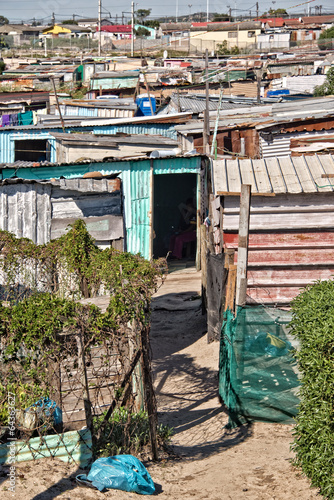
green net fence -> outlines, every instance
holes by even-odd
[[[220,346],[219,381],[219,394],[228,408],[230,419],[229,426],[238,425],[255,420],[283,423],[291,423],[298,410],[299,400],[298,396],[299,382],[297,364],[294,359],[292,353],[298,346],[297,341],[289,333],[288,325],[291,319],[291,312],[273,308],[266,308],[262,306],[251,306],[239,308],[235,317],[229,309],[225,313]]]

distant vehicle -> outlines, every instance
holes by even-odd
[[[97,96],[96,99],[103,99],[101,100],[110,99],[117,99],[120,97],[116,95],[100,95],[102,96]]]

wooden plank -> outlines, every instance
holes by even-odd
[[[269,177],[271,185],[273,186],[273,190],[276,194],[281,193],[286,193],[287,189],[283,178],[277,158],[268,158],[265,160],[268,168]]]
[[[213,160],[213,164],[214,184],[217,195],[217,191],[228,192],[228,188],[227,181],[225,173],[225,168],[226,160]]]
[[[317,187],[312,176],[311,175],[309,170],[306,166],[305,163],[305,159],[302,157],[297,157],[293,158],[293,163],[296,170],[298,176],[301,182],[303,190],[306,193],[311,192],[309,193],[314,193],[317,189]]]
[[[240,192],[241,188],[241,180],[239,166],[237,161],[233,160],[226,160],[226,166],[228,185],[228,191],[237,192],[241,193]]]
[[[319,160],[317,156],[315,155],[310,155],[306,157],[303,157],[306,162],[307,160],[307,164],[315,183],[319,186],[323,186],[318,190],[321,192],[332,192],[333,190],[333,186],[332,186],[330,181],[324,183],[322,177],[323,174],[326,173]]]
[[[334,225],[334,209],[333,211],[320,214],[318,213],[276,213],[274,217],[273,214],[251,214],[250,221],[250,231],[261,230],[267,231],[271,229],[274,230],[297,230],[301,228],[306,229],[333,229]],[[239,219],[238,215],[228,215],[225,210],[224,215],[224,228],[228,231],[237,231],[238,227]]]
[[[274,284],[279,285],[299,286],[298,285],[304,286],[317,280],[323,280],[330,279],[334,272],[334,266],[309,266],[301,267],[289,266],[279,267],[271,266],[273,267],[248,268],[248,280],[249,286],[263,286],[267,285],[270,286]]]
[[[255,302],[261,304],[271,305],[278,304],[289,304],[295,297],[301,293],[302,288],[292,287],[279,287],[275,288],[274,287],[270,288],[258,288],[254,289],[250,288],[247,289],[247,303],[251,304]]]
[[[248,159],[244,159],[240,162],[240,166],[241,174],[242,184],[250,185],[251,187],[252,194],[258,192],[258,188],[255,179],[253,172],[252,165],[252,160]]]
[[[282,173],[287,189],[288,193],[294,194],[297,193],[301,193],[303,190],[300,180],[295,170],[294,165],[289,157],[284,157],[282,158],[277,158],[278,163],[279,162]]]
[[[90,195],[77,197],[59,198],[51,200],[52,206],[52,212],[53,218],[58,219],[72,217],[81,218],[89,216],[117,215],[121,215],[121,200],[119,196],[114,196],[109,193],[104,194]]]
[[[259,194],[262,193],[266,193],[274,195],[271,183],[270,182],[267,171],[265,167],[265,163],[263,159],[253,159],[252,162],[257,184],[257,190]],[[254,194],[252,190],[252,196],[254,196],[255,192]]]
[[[323,155],[321,159],[323,168],[325,173],[321,175],[322,180],[323,179],[327,179],[329,180],[328,184],[330,184],[334,186],[334,180],[330,180],[334,177],[334,160],[332,155]]]
[[[251,186],[244,184],[241,187],[240,207],[239,230],[238,246],[237,267],[236,301],[236,306],[243,306],[246,302],[247,276],[248,248],[248,240],[249,230],[250,214],[251,192]]]
[[[229,267],[228,272],[228,276],[226,288],[225,310],[229,309],[234,312],[235,292],[236,288],[237,266],[233,264],[232,263]]]
[[[104,241],[116,240],[124,237],[123,217],[119,215],[106,215],[99,217],[82,217],[82,219],[86,224],[87,229],[90,234],[95,240]],[[67,232],[69,224],[73,224],[77,218],[53,218],[51,222],[51,238],[54,239],[58,238]]]
[[[326,232],[322,231],[316,232],[303,232],[289,233],[283,232],[261,233],[249,233],[249,248],[265,248],[269,249],[272,248],[301,247],[305,248],[314,247],[330,248],[334,246],[334,230]],[[238,233],[232,233],[224,232],[224,244],[226,248],[232,248],[236,249],[238,245]]]
[[[287,263],[290,265],[312,264],[311,265],[317,264],[332,265],[334,264],[334,248],[321,248],[313,249],[298,248],[294,249],[266,250],[268,249],[260,250],[249,250],[248,261],[249,266],[257,265],[257,266],[274,264],[281,265]]]

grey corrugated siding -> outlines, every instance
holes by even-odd
[[[119,133],[134,134],[140,134],[161,135],[172,139],[177,140],[177,133],[173,124],[159,123],[152,124],[146,123],[148,124],[137,124],[139,125],[131,124],[105,126],[93,127],[93,133],[98,134],[115,134]]]
[[[51,203],[50,199],[51,189],[51,184],[45,185],[34,183],[36,184],[22,184],[6,185],[0,186],[0,229],[9,231],[19,237],[23,237],[31,239],[35,244],[44,244],[50,242],[51,218]]]
[[[260,146],[262,153],[262,158],[279,157],[286,156],[291,154],[290,143],[291,139],[300,138],[305,138],[315,136],[326,137],[326,135],[333,135],[333,130],[323,130],[319,131],[311,131],[309,132],[305,131],[286,134],[273,135],[271,141],[269,141],[265,138],[269,136],[260,134]]]

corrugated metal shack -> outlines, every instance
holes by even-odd
[[[12,163],[16,161],[34,161],[36,162],[47,161],[54,163],[58,161],[56,153],[56,138],[51,134],[63,132],[62,126],[58,116],[52,115],[41,115],[43,123],[35,126],[11,126],[0,128],[0,163]],[[164,116],[138,117],[118,119],[104,118],[88,118],[76,117],[64,118],[66,133],[77,132],[91,133],[96,134],[107,134],[111,135],[119,133],[132,134],[142,134],[159,135],[173,139],[177,139],[177,134],[175,130],[175,124],[180,123],[184,123],[190,119],[191,115],[188,113],[180,113],[172,115]]]
[[[210,111],[210,146],[213,139],[215,127],[217,127],[217,132],[215,153],[217,157],[264,158],[278,156],[291,155],[291,140],[313,136],[325,136],[334,132],[334,98],[330,96],[317,98],[305,98],[297,101],[275,102],[268,104],[271,99],[264,99],[262,105],[258,105],[255,99],[232,97],[224,100],[218,119],[214,120]],[[191,120],[185,124],[175,126],[183,150],[190,150],[196,148],[198,152],[203,152],[203,125],[200,121]],[[239,103],[239,105],[230,109],[230,104]],[[187,105],[192,105],[190,100]]]
[[[93,117],[124,118],[133,117],[137,110],[137,106],[132,99],[113,99],[111,100],[92,99],[88,100],[68,100],[60,104],[60,109],[62,116],[72,116]],[[57,108],[55,108],[55,114],[59,116],[59,112]]]
[[[261,157],[268,158],[275,156],[285,156],[291,154],[291,141],[297,138],[306,138],[314,136],[323,137],[334,132],[334,98],[330,96],[326,97],[304,99],[296,102],[284,102],[273,104],[271,116],[266,123],[257,123],[255,127],[259,135]]]
[[[105,246],[114,246],[119,249],[123,249],[124,232],[123,227],[123,214],[121,192],[121,179],[110,176],[103,178],[85,178],[50,180],[40,181],[36,179],[9,178],[1,181],[0,186],[0,229],[8,231],[19,237],[30,238],[35,244],[44,244],[64,234],[68,225],[79,218],[86,222],[88,230],[95,239],[98,245]]]
[[[91,90],[116,89],[132,89],[136,88],[139,78],[139,71],[135,70],[133,71],[118,71],[102,72],[96,73],[91,76],[91,80],[90,84]]]
[[[141,157],[145,157],[154,151],[159,150],[169,151],[172,156],[178,145],[177,141],[169,138],[157,135],[142,134],[130,135],[119,134],[109,135],[103,135],[79,133],[75,134],[59,133],[52,133],[56,140],[56,155],[59,162],[75,162],[81,159],[86,158],[97,160],[103,160],[104,158]]]
[[[192,195],[200,208],[202,179],[207,160],[199,156],[175,156],[163,158],[129,159],[100,162],[88,161],[73,163],[54,164],[48,163],[17,162],[13,164],[2,165],[0,172],[2,180],[20,178],[31,180],[60,179],[60,181],[71,179],[80,186],[83,176],[95,172],[97,176],[107,176],[118,174],[122,181],[122,189],[125,225],[125,249],[132,253],[140,253],[146,258],[166,256],[172,229],[178,222],[174,220],[179,216],[178,205]],[[7,213],[9,218],[18,217],[14,209]],[[75,209],[75,218],[88,215]],[[15,228],[15,222],[8,222],[8,228]],[[97,211],[100,204],[99,195],[95,206]],[[67,208],[62,211],[64,217],[69,212]],[[56,203],[51,213],[55,214]],[[94,215],[89,211],[90,216]],[[198,242],[200,237],[198,233]]]
[[[238,233],[241,184],[251,184],[250,228],[247,273],[248,280],[247,291],[247,304],[287,305],[299,293],[301,288],[318,279],[329,279],[334,272],[334,155],[310,156],[271,158],[256,160],[245,159],[237,160],[218,160],[212,162],[213,176],[213,193],[220,202],[216,205],[221,216],[220,225],[221,249],[234,249],[237,263]]]

